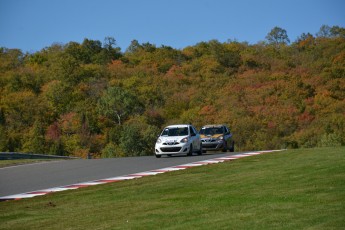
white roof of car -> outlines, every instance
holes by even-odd
[[[209,128],[218,127],[216,128],[221,127],[225,126],[226,125],[217,124],[213,124],[215,125],[206,125],[201,128]]]
[[[174,128],[183,127],[187,127],[191,125],[185,124],[180,124],[176,125],[170,125],[165,128]]]

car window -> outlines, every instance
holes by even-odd
[[[229,130],[228,127],[225,126],[225,132],[228,133],[231,131]]]
[[[193,130],[195,134],[198,134],[198,132],[194,126],[192,126]]]
[[[193,129],[192,126],[189,126],[190,131],[190,135],[196,135],[196,133]]]
[[[162,136],[187,136],[188,134],[188,128],[186,127],[175,127],[177,128],[173,127],[175,128],[168,128],[164,129],[161,135]]]
[[[224,132],[223,127],[205,127],[207,128],[203,128],[200,130],[200,134],[205,135],[212,135],[210,136],[217,134],[223,134]]]

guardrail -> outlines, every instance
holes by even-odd
[[[0,160],[4,160],[21,159],[81,159],[77,157],[61,156],[52,155],[36,154],[28,153],[10,152],[0,152]]]

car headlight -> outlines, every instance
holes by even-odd
[[[187,143],[188,142],[188,138],[186,138],[188,137],[184,138],[179,142],[183,143]]]
[[[157,143],[161,143],[162,142],[160,138],[158,138],[156,142]]]
[[[219,141],[223,141],[224,140],[224,136],[221,136],[216,139]]]

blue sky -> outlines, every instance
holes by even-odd
[[[265,37],[273,27],[277,26],[286,30],[291,42],[303,33],[316,34],[322,25],[345,27],[345,0],[288,0],[284,1],[274,0],[137,0],[0,0],[0,47],[13,48],[18,48],[25,52],[34,52],[56,43],[64,44],[73,41],[81,43],[85,38],[103,41],[106,36],[114,37],[123,52],[135,38],[140,43],[149,42],[158,46],[165,45],[180,49],[199,42],[214,39],[224,42],[230,39],[242,42],[246,41],[252,44],[265,40]]]

